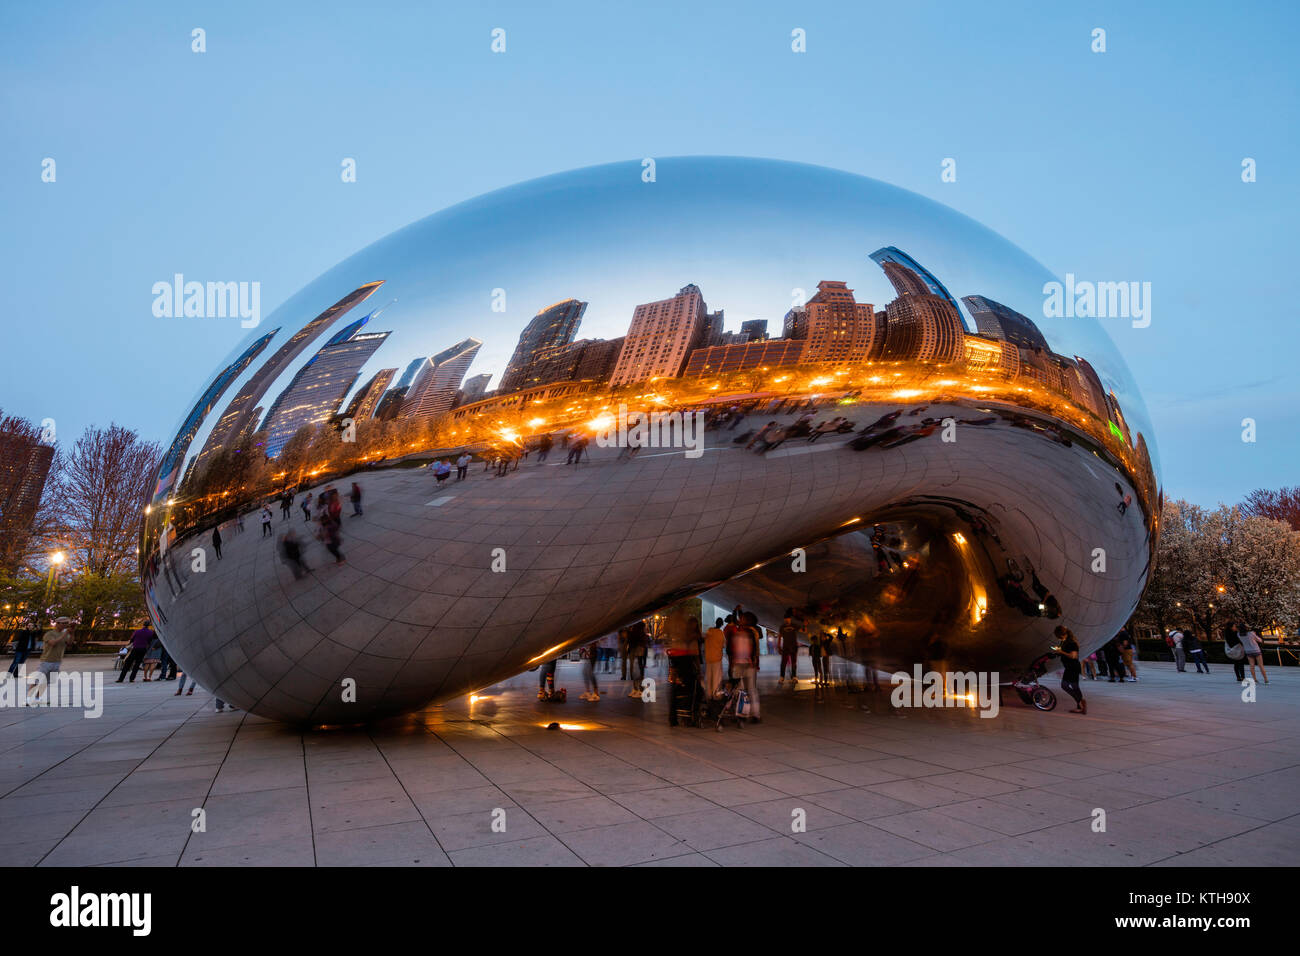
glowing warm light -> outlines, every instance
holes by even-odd
[[[966,540],[964,535],[959,532],[955,532],[952,536],[955,542],[959,545],[966,545]]]
[[[561,730],[572,731],[580,731],[592,729],[591,725],[576,723],[559,723],[558,725]],[[550,725],[549,721],[538,725],[547,729]]]
[[[911,398],[923,394],[920,390],[912,389],[900,389],[893,392],[893,397],[898,398]]]
[[[611,427],[614,423],[614,418],[610,415],[602,415],[586,423],[587,427],[593,431],[603,431]]]
[[[53,553],[50,557],[51,562],[56,565],[62,564],[66,558],[62,551]]]
[[[530,664],[537,662],[542,661],[558,653],[565,645],[561,644],[548,649],[537,656],[531,659],[526,663]]]

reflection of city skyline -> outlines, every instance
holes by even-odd
[[[769,319],[744,320],[739,331],[725,331],[723,310],[710,311],[699,285],[686,284],[672,297],[636,305],[624,335],[611,339],[577,338],[588,303],[571,297],[540,309],[525,326],[503,371],[468,375],[483,342],[470,336],[433,355],[411,359],[397,379],[398,364],[379,370],[357,388],[363,366],[378,353],[393,332],[360,332],[373,313],[338,331],[303,364],[262,415],[264,406],[249,409],[314,339],[372,293],[380,283],[369,283],[345,297],[295,335],[247,382],[214,427],[186,475],[202,471],[206,459],[219,448],[238,453],[243,445],[275,459],[296,434],[327,424],[335,429],[370,421],[402,423],[406,428],[427,426],[444,419],[457,422],[578,394],[596,394],[649,382],[677,380],[685,384],[735,373],[764,373],[795,367],[838,369],[878,363],[908,363],[996,375],[1007,382],[1022,380],[1062,396],[1105,422],[1112,437],[1132,447],[1133,439],[1113,391],[1108,391],[1087,359],[1055,353],[1033,319],[979,293],[961,297],[976,329],[969,330],[955,298],[935,275],[897,246],[885,246],[870,255],[897,293],[882,309],[857,300],[845,281],[822,280],[811,298],[784,313],[779,337],[768,335]],[[204,416],[227,386],[251,360],[226,368],[205,394]],[[203,421],[200,414],[172,444],[183,452]]]

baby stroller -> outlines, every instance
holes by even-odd
[[[1036,658],[1029,666],[1028,671],[1017,680],[1012,681],[1010,685],[1018,694],[1024,703],[1043,711],[1052,711],[1057,703],[1056,695],[1049,689],[1040,685],[1037,680],[1046,672],[1048,663],[1056,656],[1053,651]]]
[[[738,706],[744,692],[741,688],[742,680],[738,678],[729,678],[724,681],[718,696],[705,702],[704,721],[713,723],[717,731],[722,732],[724,721],[733,720],[738,728],[744,728],[744,718],[738,713]]]

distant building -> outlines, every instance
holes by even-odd
[[[388,389],[381,398],[374,414],[375,418],[382,421],[390,421],[396,419],[404,403],[407,394],[415,376],[426,361],[428,357],[421,357],[413,360],[408,364],[401,377],[394,386]]]
[[[452,408],[456,393],[460,389],[462,380],[482,344],[479,339],[467,338],[427,359],[416,375],[399,413],[399,420],[432,418]]]
[[[767,339],[758,341],[696,349],[691,354],[683,374],[687,377],[697,377],[766,367],[771,368],[799,364],[804,348],[804,341],[785,339]]]
[[[354,423],[371,419],[388,386],[398,371],[396,368],[381,369],[363,386],[358,390],[342,414],[343,419],[351,419]]]
[[[573,341],[588,303],[569,298],[539,311],[521,333],[517,345],[502,377],[498,392],[502,393],[511,392],[536,384],[533,368],[540,354],[548,350],[567,345]]]
[[[672,298],[636,306],[610,384],[615,387],[659,377],[678,377],[685,365],[690,352],[698,345],[705,327],[707,308],[699,288],[692,283],[684,287]]]
[[[330,420],[358,378],[360,370],[391,333],[387,332],[361,334],[360,329],[367,317],[351,324],[332,337],[297,373],[272,406],[262,427],[267,433],[266,455],[276,457],[287,442],[302,428]]]
[[[462,386],[457,392],[455,406],[467,404],[478,401],[483,398],[487,390],[487,386],[491,379],[491,373],[483,373],[465,380]]]
[[[748,341],[753,342],[764,340],[768,338],[768,321],[765,319],[756,319],[752,320],[747,320],[742,322],[740,328],[741,333],[746,334]]]
[[[1020,357],[1018,348],[1013,344],[984,336],[965,334],[964,339],[964,363],[970,371],[995,372],[1010,378],[1016,377],[1020,372]]]
[[[720,310],[706,314],[704,326],[699,343],[699,347],[706,347],[721,344],[724,333],[724,327],[725,319],[724,310]]]
[[[836,363],[861,362],[871,359],[879,352],[880,342],[874,308],[870,303],[856,303],[852,290],[843,281],[823,281],[818,283],[818,292],[804,305],[807,316],[807,332],[802,361],[809,363],[832,362]]]
[[[796,307],[788,311],[784,317],[782,337],[786,339],[806,339],[808,332],[808,313],[806,307]]]
[[[1045,338],[1034,322],[1022,314],[998,302],[979,295],[969,295],[962,299],[975,322],[979,335],[1010,342],[1021,348],[1049,350],[1049,346]]]

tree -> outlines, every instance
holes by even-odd
[[[1294,531],[1300,531],[1300,487],[1284,487],[1277,490],[1257,489],[1248,494],[1240,509],[1245,515],[1265,518],[1285,522]]]
[[[136,548],[145,503],[153,489],[162,453],[158,443],[142,441],[136,432],[112,423],[107,429],[89,427],[67,455],[53,501],[66,536],[71,571],[104,577],[135,572]]]
[[[1222,611],[1225,620],[1232,619],[1255,630],[1264,630],[1276,624],[1288,629],[1294,628],[1297,622],[1297,602],[1300,598],[1300,535],[1283,522],[1243,513],[1240,508],[1222,506],[1207,517],[1203,532],[1215,605]]]
[[[1163,630],[1173,626],[1186,627],[1190,623],[1206,637],[1214,637],[1218,626],[1232,620],[1261,631],[1275,625],[1293,629],[1297,621],[1297,607],[1300,603],[1300,535],[1283,522],[1245,513],[1243,508],[1224,506],[1212,511],[1181,501],[1168,501],[1162,512],[1157,565],[1137,611],[1138,619]]]
[[[28,420],[17,416],[6,416],[0,409],[0,569],[16,569],[22,566],[31,567],[35,555],[43,552],[58,519],[50,505],[54,497],[49,491],[57,484],[61,458],[57,450],[46,443],[42,429]],[[39,474],[40,484],[34,487]]]

